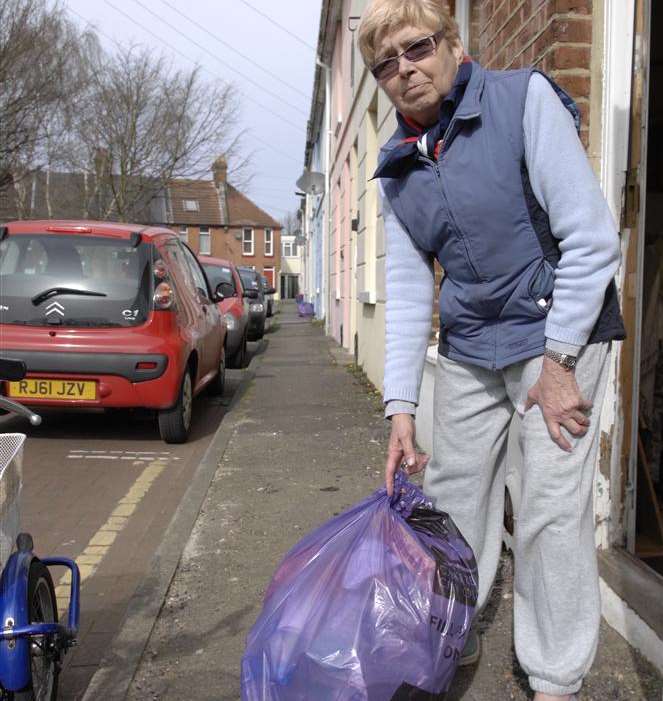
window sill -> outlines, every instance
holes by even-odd
[[[663,638],[663,597],[661,593],[663,589],[663,578],[637,558],[622,549],[614,547],[608,551],[602,550],[598,551],[599,572],[601,577],[610,588],[661,638]]]

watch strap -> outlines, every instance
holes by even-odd
[[[547,348],[544,351],[544,356],[552,360],[567,370],[572,370],[576,367],[577,357],[569,354],[563,353]]]

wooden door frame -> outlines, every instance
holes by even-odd
[[[627,550],[635,553],[638,452],[639,398],[642,320],[644,253],[647,185],[648,97],[649,83],[651,0],[635,0],[633,58],[629,142],[629,157],[622,214],[622,230],[627,237],[623,261],[624,270],[622,304],[627,337],[622,345],[619,374],[624,425],[621,450],[623,511]]]

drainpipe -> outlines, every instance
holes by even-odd
[[[318,57],[315,63],[325,71],[325,119],[326,127],[325,162],[325,190],[327,213],[326,224],[323,228],[323,242],[322,247],[323,253],[322,270],[323,290],[322,289],[326,335],[330,330],[330,312],[331,308],[329,294],[330,272],[329,268],[330,254],[331,213],[332,213],[330,184],[331,180],[331,144],[332,138],[331,79],[331,66],[327,65]]]

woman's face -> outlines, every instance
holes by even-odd
[[[451,47],[443,38],[438,45],[437,51],[417,62],[410,62],[403,55],[399,62],[399,72],[391,78],[380,82],[380,85],[400,113],[416,121],[423,126],[429,126],[437,122],[440,103],[451,90],[459,66],[463,59],[464,50],[460,42]],[[405,26],[381,38],[377,47],[375,63],[400,54],[415,42],[433,33],[430,29],[411,26]]]

